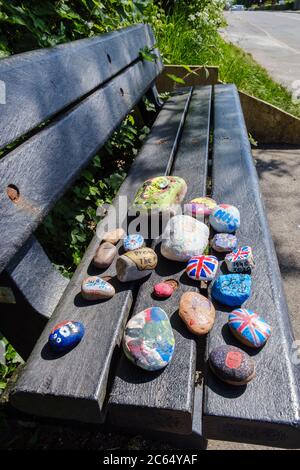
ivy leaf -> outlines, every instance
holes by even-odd
[[[77,215],[75,218],[78,222],[82,223],[85,217],[85,215],[83,214],[79,214],[81,215]]]

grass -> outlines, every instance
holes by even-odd
[[[171,64],[194,65],[202,64],[207,66],[211,65],[219,67],[219,75],[221,80],[228,83],[235,83],[240,90],[270,103],[295,116],[300,117],[300,104],[295,104],[292,102],[291,95],[286,88],[275,82],[270,76],[267,71],[254,60],[252,56],[233,44],[226,43],[218,33],[210,32],[203,32],[196,33],[192,25],[186,18],[183,12],[179,11],[168,17],[166,27],[162,30],[157,31],[158,42],[158,46],[166,62]]]

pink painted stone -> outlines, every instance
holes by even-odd
[[[164,282],[160,282],[154,286],[154,292],[155,296],[162,298],[167,298],[171,296],[174,290],[173,289],[170,285]]]

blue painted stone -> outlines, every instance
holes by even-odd
[[[240,226],[240,213],[238,209],[234,206],[227,204],[220,204],[213,209],[209,219],[211,225],[216,232],[225,233],[232,233],[236,231]]]
[[[123,241],[123,244],[125,251],[133,251],[133,250],[141,248],[144,244],[144,239],[142,235],[138,234],[130,234],[126,236]]]
[[[212,288],[212,295],[219,303],[233,307],[240,306],[250,297],[251,293],[251,276],[247,274],[230,274],[226,275],[222,275],[217,278]]]
[[[64,321],[54,327],[51,331],[48,342],[52,350],[57,353],[69,350],[79,343],[84,335],[85,329],[81,322],[73,321]]]
[[[123,338],[123,350],[128,359],[141,368],[151,371],[155,371],[164,368],[171,361],[175,345],[175,341],[171,325],[167,315],[164,310],[159,307],[150,307],[134,315],[129,321],[126,326]]]

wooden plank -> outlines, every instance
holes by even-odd
[[[155,40],[150,25],[141,24],[91,38],[75,41],[52,48],[28,52],[4,59],[0,61],[0,78],[6,85],[6,105],[1,107],[0,138],[0,149],[15,140],[72,103],[101,85],[139,58],[139,53],[142,48],[147,47],[152,48]],[[159,53],[156,51],[158,58],[158,63],[160,63]]]
[[[213,173],[213,196],[217,201],[236,205],[241,213],[241,226],[237,233],[240,245],[250,245],[253,249],[256,264],[252,276],[252,296],[243,306],[259,312],[273,327],[272,337],[261,351],[247,351],[253,356],[257,370],[257,377],[245,387],[233,387],[222,383],[208,371],[205,389],[204,418],[204,433],[207,438],[257,443],[272,446],[288,447],[299,446],[299,367],[291,363],[293,352],[293,335],[276,255],[265,213],[249,142],[237,91],[234,85],[221,85],[215,87]],[[240,346],[230,333],[226,326],[228,310],[218,305],[215,325],[209,337],[207,356],[214,347],[227,343]]]
[[[115,274],[115,262],[104,274],[113,276],[112,282],[116,289],[116,294],[110,301],[89,303],[83,300],[80,294],[80,285],[84,276],[101,272],[91,267],[91,261],[107,223],[115,223],[113,207],[111,207],[106,218],[101,223],[94,238],[88,248],[81,263],[69,284],[56,310],[48,323],[27,363],[23,373],[11,396],[12,404],[23,411],[40,415],[90,422],[103,422],[105,414],[104,405],[110,369],[117,353],[123,330],[132,304],[133,294],[138,284],[118,284]],[[189,93],[170,98],[164,105],[145,144],[132,166],[128,176],[122,185],[114,205],[117,212],[124,197],[131,201],[139,187],[145,179],[161,174],[167,165]],[[63,357],[55,358],[50,354],[46,346],[49,332],[53,326],[66,319],[81,320],[86,328],[85,336],[79,345]],[[119,221],[126,229],[127,213],[125,212],[124,218]]]
[[[166,260],[160,253],[161,240],[157,238],[152,245],[158,256],[158,266],[148,280],[144,282],[139,291],[133,313],[134,314],[150,306],[157,305],[164,309],[169,316],[175,337],[175,351],[171,362],[164,370],[157,374],[141,370],[134,366],[123,354],[118,367],[109,402],[109,420],[116,425],[139,427],[182,434],[190,434],[192,430],[195,370],[196,364],[196,337],[188,332],[178,314],[178,306],[181,295],[186,291],[197,290],[198,286],[185,275],[185,264]],[[206,194],[207,166],[209,137],[211,86],[196,89],[193,93],[182,136],[179,143],[178,152],[171,173],[184,178],[188,186],[186,201]],[[163,301],[155,300],[151,296],[154,284],[168,278],[177,279],[180,283],[180,287],[170,298]]]
[[[22,246],[57,200],[74,180],[81,170],[96,153],[136,103],[152,84],[160,70],[160,66],[150,61],[143,62],[139,61],[98,90],[52,124],[34,136],[12,152],[0,160],[0,178],[3,190],[0,195],[1,221],[2,225],[0,251],[0,273],[6,265],[13,256]],[[20,197],[15,203],[9,198],[6,189],[11,184],[18,189]]]

